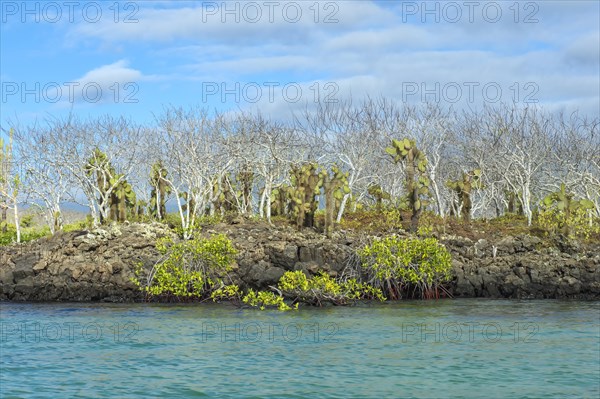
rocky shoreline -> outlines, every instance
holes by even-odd
[[[88,231],[64,232],[26,244],[0,247],[0,301],[88,301],[125,302],[142,301],[143,295],[130,280],[137,264],[149,269],[160,257],[154,246],[157,238],[173,234],[167,227],[159,223],[145,224],[134,223],[104,227]],[[537,237],[526,235],[474,241],[467,238],[448,235],[439,238],[451,253],[454,279],[448,284],[449,292],[455,297],[516,298],[537,299],[546,298],[600,300],[600,246],[579,246],[575,243],[558,242],[550,246]],[[225,233],[239,251],[233,277],[240,286],[261,289],[275,284],[286,270],[305,270],[313,273],[322,268],[332,275],[341,273],[358,247],[365,241],[359,236],[337,232],[331,240],[313,231],[298,232],[290,228],[273,228],[263,223],[251,222],[232,225],[220,224],[206,227],[204,233]]]

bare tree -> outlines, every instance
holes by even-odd
[[[532,205],[535,199],[535,192],[539,190],[540,177],[551,153],[553,140],[551,136],[553,132],[550,120],[535,108],[531,107],[520,109],[514,107],[490,110],[487,131],[497,144],[497,151],[494,155],[495,168],[502,176],[505,182],[516,195],[523,209],[523,213],[527,218],[529,226],[532,221]]]
[[[213,190],[214,183],[220,180],[232,165],[233,161],[226,152],[223,137],[222,121],[209,118],[208,112],[204,109],[192,108],[188,110],[170,107],[165,109],[163,113],[157,120],[157,124],[160,131],[159,137],[168,157],[165,161],[165,165],[171,174],[166,180],[170,186],[175,197],[185,239],[191,238],[193,233],[192,229],[199,211],[204,211],[208,206],[210,214],[214,214],[214,203],[219,194]]]
[[[142,128],[123,118],[116,118],[108,116],[84,122],[70,116],[65,119],[52,119],[48,121],[49,127],[45,129],[42,144],[48,153],[53,154],[56,164],[68,171],[76,186],[85,196],[95,224],[99,224],[103,220],[108,220],[110,215],[111,197],[114,191],[129,175],[137,165],[140,159],[137,144],[142,133]],[[77,194],[71,193],[74,201],[80,203]]]
[[[12,128],[7,132],[8,138],[6,144],[1,136],[0,139],[0,206],[2,213],[3,232],[7,231],[7,210],[12,209],[14,213],[14,219],[16,230],[16,242],[20,243],[21,235],[19,217],[19,193],[21,186],[21,179],[18,170],[18,163],[15,159],[13,149],[13,143],[14,131]]]
[[[55,153],[51,151],[47,144],[47,137],[51,134],[45,130],[49,127],[34,126],[24,129],[17,129],[16,137],[18,137],[19,151],[21,155],[24,184],[23,189],[27,197],[27,202],[41,210],[45,221],[53,234],[63,228],[64,221],[60,204],[66,200],[68,191],[72,185],[71,177],[68,172]]]

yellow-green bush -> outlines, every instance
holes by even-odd
[[[338,305],[345,305],[356,300],[367,299],[385,300],[382,292],[377,288],[359,282],[355,279],[349,279],[344,281],[333,278],[326,273],[322,272],[309,278],[303,271],[286,271],[279,281],[277,287],[278,295],[270,291],[262,291],[256,292],[252,290],[243,298],[243,302],[254,307],[259,307],[262,311],[267,307],[276,307],[282,310],[289,310],[293,308],[285,302],[286,298],[297,310],[299,302],[321,307],[324,303],[332,303]]]
[[[591,236],[600,234],[600,220],[591,215],[591,210],[581,208],[573,209],[567,218],[564,211],[558,208],[540,209],[537,220],[538,225],[549,233],[554,234],[559,232],[563,232],[573,238],[580,238],[589,239]]]
[[[144,280],[141,276],[143,271],[139,268],[133,281],[151,298],[163,298],[171,300],[195,299],[200,300],[210,298],[214,300],[239,296],[239,289],[235,285],[225,283],[225,281],[232,282],[229,273],[232,269],[232,264],[237,253],[229,239],[225,235],[219,234],[206,239],[200,238],[187,241],[173,242],[171,238],[167,237],[158,240],[156,248],[163,256],[162,260],[156,264]]]
[[[50,229],[46,226],[38,228],[34,227],[21,228],[21,243],[24,243],[48,236],[50,235]],[[0,245],[9,245],[16,242],[17,237],[15,225],[8,223],[6,226],[7,230],[4,234],[1,231],[2,226],[0,226]]]
[[[257,307],[264,311],[268,307],[275,307],[282,311],[292,310],[290,306],[285,303],[283,296],[276,294],[270,291],[255,291],[250,289],[247,294],[243,297],[242,301],[246,304],[253,307]],[[296,309],[299,307],[297,302],[294,307]]]
[[[371,286],[381,289],[385,296],[390,299],[398,299],[404,296],[426,298],[439,297],[439,290],[443,288],[442,284],[451,279],[451,258],[447,249],[434,238],[414,239],[402,239],[398,237],[392,236],[376,240],[359,251],[363,270],[367,275],[367,281]]]

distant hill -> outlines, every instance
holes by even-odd
[[[62,206],[63,219],[65,224],[69,224],[86,218],[89,213],[89,207],[84,206],[74,203],[64,203]],[[19,217],[22,218],[28,215],[34,215],[33,222],[34,226],[42,226],[46,224],[46,222],[43,217],[42,212],[38,207],[28,204],[21,204],[19,207]],[[12,210],[8,210],[8,219],[9,223],[14,223],[14,214]]]

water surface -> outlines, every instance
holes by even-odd
[[[183,398],[220,397],[243,398],[332,398],[336,397],[403,398],[600,398],[600,302],[572,301],[449,300],[445,301],[416,301],[357,307],[306,308],[290,312],[239,309],[228,305],[69,304],[0,304],[0,398]]]

